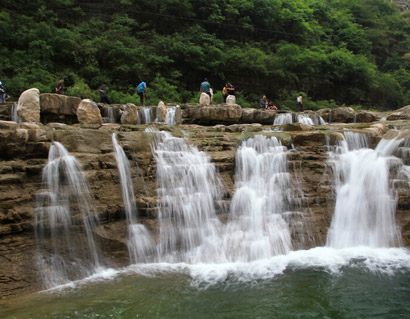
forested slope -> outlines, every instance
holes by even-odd
[[[0,75],[10,95],[16,99],[21,91],[30,87],[37,87],[44,92],[50,92],[60,76],[65,78],[69,94],[98,98],[96,89],[102,81],[108,81],[112,102],[136,101],[135,88],[139,81],[145,80],[149,86],[148,102],[157,103],[159,98],[168,101],[185,102],[196,99],[200,81],[207,76],[216,91],[220,91],[226,81],[231,81],[240,93],[239,100],[245,105],[258,100],[263,92],[283,107],[293,107],[296,94],[302,91],[312,108],[329,105],[324,99],[338,104],[372,106],[394,109],[410,103],[410,11],[400,11],[394,2],[381,0],[194,0],[53,0],[3,0],[0,15]]]

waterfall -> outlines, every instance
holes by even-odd
[[[276,116],[275,117],[273,125],[281,125],[285,124],[292,123],[292,113],[283,113],[285,114],[280,114]]]
[[[297,122],[310,125],[314,125],[314,123],[312,119],[308,116],[306,115],[300,114],[298,115],[297,116]]]
[[[327,124],[324,119],[320,116],[318,115],[314,115],[312,120],[314,125],[325,125]]]
[[[171,107],[167,108],[166,121],[165,121],[167,125],[174,125],[176,124],[175,117],[177,107],[179,108],[179,106],[175,106],[176,107]]]
[[[395,214],[396,200],[389,183],[389,167],[391,160],[391,155],[398,147],[402,140],[382,140],[374,151],[368,148],[367,137],[361,134],[345,132],[346,140],[340,143],[339,152],[329,153],[329,161],[333,167],[336,189],[336,202],[334,214],[327,238],[327,247],[342,248],[358,246],[383,247],[397,246],[400,242],[399,237],[400,233],[395,223]]]
[[[159,235],[158,252],[160,261],[177,262],[182,261],[191,263],[206,262],[214,262],[222,252],[219,246],[218,239],[222,226],[216,215],[214,203],[221,197],[221,184],[216,174],[215,166],[210,162],[210,158],[204,152],[200,152],[196,147],[187,145],[183,139],[174,137],[166,132],[156,132],[157,141],[153,146],[153,151],[157,166],[157,177],[159,204]]]
[[[20,121],[17,110],[18,105],[19,104],[15,103],[12,105],[11,112],[11,120],[17,123],[20,123]]]
[[[38,195],[37,206],[35,210],[35,233],[38,252],[38,266],[47,287],[50,287],[88,276],[95,272],[99,267],[99,260],[92,232],[98,220],[92,204],[87,182],[83,175],[79,164],[74,157],[70,155],[63,145],[54,141],[49,152],[48,163],[43,170],[43,183],[46,190]]]
[[[112,140],[114,147],[116,160],[120,178],[122,195],[126,217],[128,225],[128,248],[131,261],[133,263],[144,261],[153,253],[154,247],[149,231],[141,224],[137,224],[137,209],[133,187],[129,162],[127,157],[121,146],[119,145],[115,134],[112,135]]]
[[[262,135],[258,135],[243,142],[236,155],[236,191],[231,204],[231,215],[225,230],[223,242],[228,261],[251,261],[289,252],[292,248],[289,228],[282,215],[287,209],[287,202],[291,201],[292,196],[290,175],[287,171],[286,148],[274,137],[268,138]]]
[[[108,107],[107,110],[107,112],[109,123],[116,123],[115,115],[114,112],[114,108],[112,107]]]
[[[152,122],[151,117],[151,108],[148,107],[144,107],[142,110],[142,112],[144,120],[144,124],[150,124]]]

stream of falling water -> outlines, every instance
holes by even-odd
[[[218,238],[222,229],[222,225],[216,215],[215,203],[220,197],[221,184],[216,174],[215,166],[211,163],[208,155],[185,143],[183,139],[174,137],[166,132],[156,132],[157,140],[153,148],[154,157],[157,163],[157,176],[159,204],[159,226],[160,230],[158,248],[159,261],[196,263],[216,260],[215,256],[220,253]]]
[[[96,247],[93,236],[92,231],[98,221],[89,193],[88,184],[82,173],[81,168],[74,156],[70,155],[63,145],[58,142],[53,142],[49,152],[48,163],[43,170],[43,182],[45,189],[38,197],[38,203],[35,212],[35,232],[38,251],[38,260],[39,268],[46,286],[50,287],[88,276],[98,269],[100,265]]]
[[[115,152],[115,156],[120,177],[121,190],[124,206],[128,227],[128,247],[131,263],[144,262],[154,253],[154,244],[151,235],[144,225],[137,223],[137,208],[135,200],[135,197],[129,162],[125,153],[121,146],[119,145],[115,134],[112,135],[112,140]]]
[[[224,250],[229,261],[241,261],[246,262],[288,253],[292,248],[289,228],[281,214],[286,211],[286,203],[291,195],[291,177],[287,170],[286,149],[275,137],[270,138],[258,135],[243,142],[236,155],[236,191],[231,204],[230,217],[225,229],[223,239]]]
[[[327,238],[327,245],[336,248],[343,248],[360,246],[375,247],[392,247],[400,245],[400,232],[395,223],[395,217],[396,199],[389,184],[389,164],[392,159],[391,155],[403,140],[398,139],[388,140],[381,140],[375,150],[368,148],[368,140],[366,136],[358,133],[345,132],[345,139],[340,144],[336,152],[331,152],[329,156],[334,170],[336,190],[336,202],[334,214]]]

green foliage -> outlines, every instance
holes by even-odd
[[[295,93],[304,92],[306,107],[314,109],[344,105],[376,106],[380,108],[396,108],[410,103],[410,20],[408,12],[400,13],[391,1],[379,0],[290,0],[286,1],[276,0],[102,0],[97,4],[74,0],[37,0],[28,2],[5,1],[0,12],[0,32],[2,36],[0,50],[0,67],[7,91],[15,100],[23,90],[36,86],[43,92],[51,92],[60,76],[64,76],[68,94],[100,100],[97,89],[102,82],[108,82],[110,99],[115,103],[140,102],[134,88],[142,80],[148,83],[147,103],[156,105],[160,99],[166,102],[197,102],[199,85],[204,77],[208,77],[215,92],[214,103],[222,102],[221,88],[229,80],[237,89],[237,101],[244,107],[257,107],[261,96],[265,94],[283,108],[295,109]]]

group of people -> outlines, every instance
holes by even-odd
[[[209,95],[211,103],[212,105],[213,97],[213,90],[207,78],[206,77],[202,83],[201,83],[200,87],[200,91],[201,93],[205,93]],[[224,87],[223,86],[222,92],[224,103],[226,103],[227,97],[230,95],[235,95],[235,87],[229,82],[227,82]]]
[[[278,110],[277,106],[274,105],[272,100],[268,100],[266,96],[267,95],[263,95],[261,99],[260,100],[260,107],[261,109]]]
[[[103,82],[98,89],[100,97],[100,102],[104,104],[110,104],[108,97],[107,83]],[[145,106],[145,96],[147,92],[147,86],[146,84],[143,80],[137,87],[137,93],[139,96],[141,105]],[[64,95],[65,91],[64,84],[64,78],[60,78],[55,87],[55,93]]]

